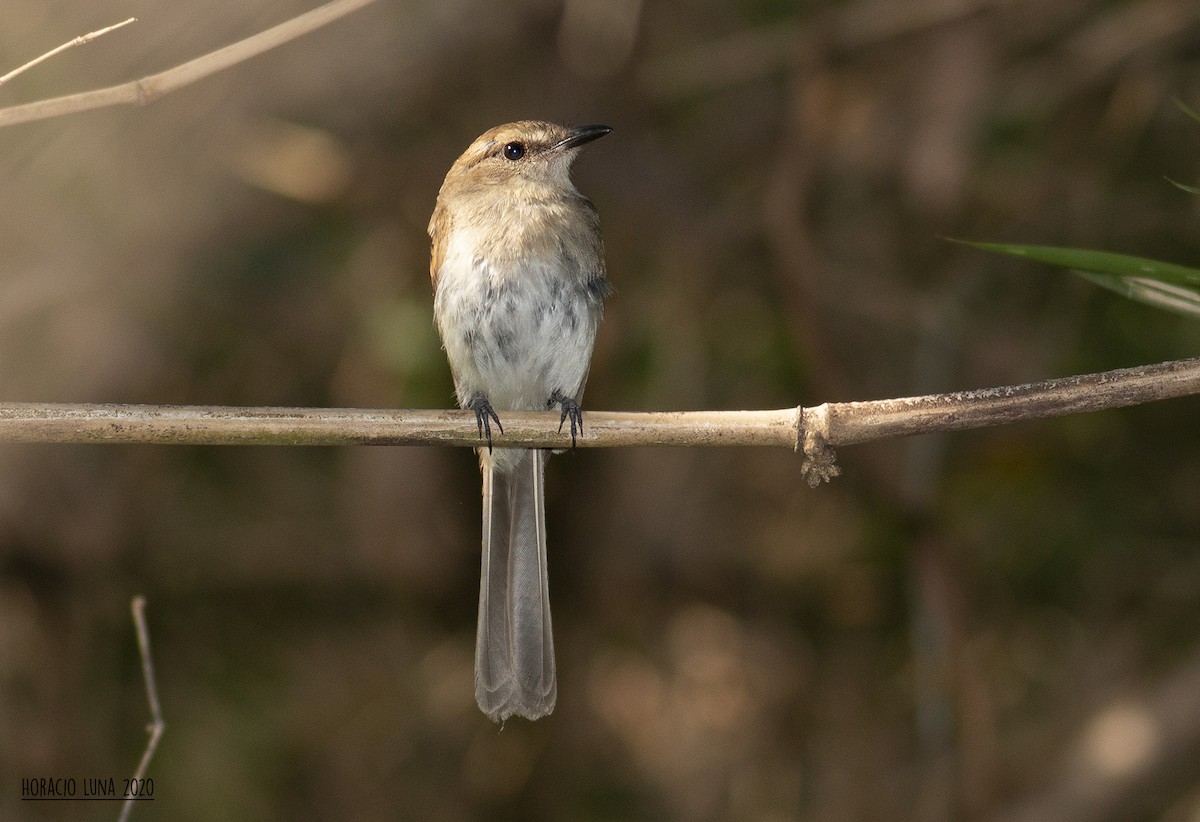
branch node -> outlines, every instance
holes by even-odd
[[[842,473],[836,461],[836,452],[828,443],[823,433],[819,431],[817,425],[811,425],[803,430],[803,447],[804,459],[801,466],[801,474],[811,488],[816,488],[822,481],[827,482]],[[825,416],[820,409],[809,409],[815,413],[813,421],[824,420]]]

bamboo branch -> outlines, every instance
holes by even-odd
[[[144,106],[173,91],[304,35],[369,4],[375,0],[334,0],[324,5],[250,37],[161,72],[119,85],[0,109],[0,127],[104,107],[123,104]]]
[[[836,403],[769,411],[587,412],[585,430],[576,443],[579,447],[650,446],[782,446],[805,452],[803,472],[812,485],[839,474],[833,447],[924,433],[968,429],[1144,403],[1200,393],[1200,357],[1015,386],[880,401]],[[476,446],[481,443],[472,411],[221,407],[90,404],[0,403],[0,442],[53,443],[117,443],[219,445],[431,445]],[[504,431],[495,433],[494,446],[563,448],[571,446],[569,435],[559,430],[559,414],[547,412],[507,412],[502,415]]]

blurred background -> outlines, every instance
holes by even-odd
[[[479,476],[466,449],[0,445],[0,818],[114,819],[113,804],[20,802],[21,777],[123,777],[138,763],[148,715],[128,602],[144,593],[167,732],[150,769],[157,801],[136,807],[133,819],[1200,820],[1200,400],[1190,400],[842,450],[843,477],[810,490],[793,453],[758,450],[590,449],[552,459],[546,480],[560,703],[550,719],[493,726],[474,707],[472,666],[479,560]],[[374,407],[451,407],[453,386],[431,322],[426,224],[448,165],[485,128],[524,117],[615,127],[576,163],[576,183],[600,208],[614,286],[587,388],[588,408],[611,410],[779,408],[1011,384],[1197,355],[1200,325],[1120,298],[1066,274],[948,244],[943,237],[1082,246],[1200,264],[1200,200],[1165,181],[1198,182],[1200,129],[1170,101],[1200,105],[1200,9],[1190,0],[848,0],[829,2],[387,0],[143,108],[102,110],[0,130],[0,396],[3,400]],[[102,87],[162,70],[313,8],[300,0],[7,0],[0,35],[0,74],[75,36],[136,15],[140,22],[59,56],[0,89],[0,106]]]

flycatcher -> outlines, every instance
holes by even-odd
[[[483,481],[482,564],[475,664],[476,698],[480,709],[496,722],[517,715],[533,720],[551,713],[556,702],[556,675],[548,591],[543,475],[547,451],[493,447],[491,425],[503,432],[499,411],[561,409],[560,426],[569,420],[572,444],[583,427],[581,400],[605,299],[609,293],[597,210],[570,182],[570,168],[580,146],[612,132],[603,124],[570,128],[543,122],[522,121],[493,128],[476,139],[447,172],[429,225],[435,320],[450,364],[459,405],[475,412],[480,437],[488,444],[478,449]]]

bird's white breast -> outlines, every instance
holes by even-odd
[[[435,316],[454,375],[459,402],[465,404],[476,394],[483,394],[497,410],[545,410],[553,393],[572,398],[579,393],[586,375],[599,322],[599,310],[574,262],[552,252],[553,244],[538,247],[541,253],[519,253],[520,243],[510,243],[468,226],[455,227],[448,238],[435,297]]]

